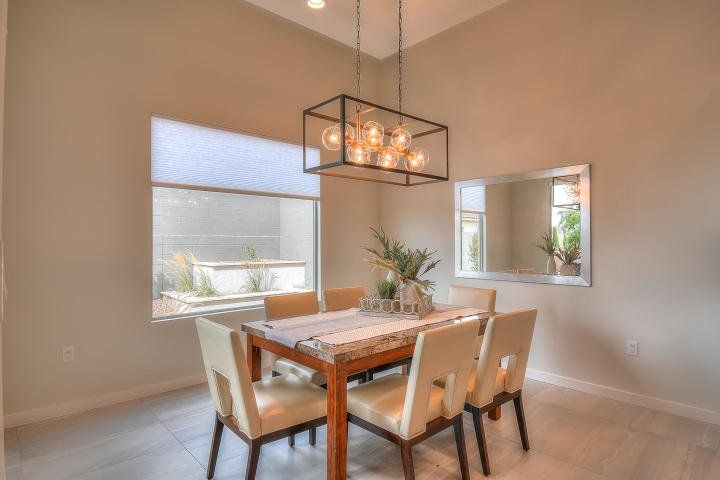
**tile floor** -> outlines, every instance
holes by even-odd
[[[661,479],[720,480],[720,427],[534,381],[528,379],[524,393],[531,450],[525,453],[520,446],[512,403],[503,408],[503,417],[499,422],[485,421],[493,478],[506,479],[600,480]],[[202,385],[56,420],[5,431],[7,471],[8,480],[120,479],[125,480],[199,480],[204,478],[211,434],[213,410],[206,385]],[[318,434],[318,446],[308,446],[306,433],[299,436],[295,448],[289,448],[285,440],[263,446],[257,479],[299,480],[325,478],[325,431],[324,427]],[[354,479],[384,479],[403,478],[398,447],[351,425],[348,452],[348,477]],[[417,479],[460,479],[453,434],[449,429],[413,449]],[[221,449],[215,479],[243,479],[247,447],[227,431]],[[472,479],[482,479],[477,447],[469,415],[465,415],[465,429]]]

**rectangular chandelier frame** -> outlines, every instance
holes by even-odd
[[[341,94],[303,110],[303,171],[307,173],[374,182],[408,187],[445,181],[449,179],[449,130],[447,126],[345,94]],[[432,141],[434,145],[431,150],[431,162],[435,160],[434,171],[411,171],[403,165],[402,156],[394,168],[384,167],[374,164],[356,164],[348,160],[346,148],[346,125],[360,124],[360,117],[372,115],[394,115],[401,119],[404,128],[409,129],[410,125],[421,128],[411,134],[413,143]],[[309,141],[308,136],[318,140],[322,126],[329,126],[339,123],[341,143],[337,153],[337,159],[324,163],[318,158],[318,165],[308,165],[308,149],[317,150],[318,141]],[[347,116],[346,102],[351,102],[357,105],[357,112],[351,112]],[[320,122],[311,133],[308,125],[309,121]],[[384,137],[390,137],[393,129],[385,128]],[[319,148],[328,156],[327,149],[323,150],[322,143]],[[440,151],[445,156],[437,160]]]

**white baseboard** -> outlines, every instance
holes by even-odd
[[[720,411],[714,411],[694,406],[671,401],[655,397],[648,396],[576,379],[566,377],[551,373],[528,368],[526,372],[526,377],[535,380],[588,393],[663,412],[709,423],[720,425]]]
[[[177,379],[106,394],[9,414],[4,416],[5,428],[11,428],[87,411],[195,385],[206,383],[205,373],[201,373]],[[692,419],[720,425],[720,412],[658,398],[648,396],[538,370],[528,368],[525,375],[531,379],[592,394]]]
[[[92,397],[85,398],[63,403],[9,414],[4,416],[5,428],[11,428],[65,416],[84,412],[98,408],[112,405],[162,393],[203,383],[207,381],[205,373],[198,374],[149,385],[142,386]]]

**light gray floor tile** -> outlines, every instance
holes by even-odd
[[[492,478],[546,480],[657,479],[720,480],[720,427],[690,420],[527,379],[523,395],[531,446],[529,453],[521,448],[514,410],[511,403],[504,406],[501,420],[496,422],[484,418]],[[202,480],[205,476],[205,467],[209,453],[214,412],[206,384],[82,414],[6,431],[5,436],[8,480],[176,480]],[[284,439],[262,447],[257,480],[312,480],[325,477],[326,428],[318,430],[318,444],[309,446],[307,433],[298,434],[294,449]],[[348,478],[368,480],[402,478],[402,466],[398,446],[352,425],[349,429]],[[459,467],[453,433],[449,429],[415,447],[413,451],[417,480],[446,480],[459,478]],[[227,429],[222,441],[215,479],[223,480],[244,478],[248,447]],[[464,431],[472,480],[483,478],[477,444],[470,415],[464,415]]]

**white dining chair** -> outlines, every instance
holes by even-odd
[[[266,319],[272,320],[320,313],[316,291],[270,296],[264,299]],[[326,376],[320,372],[294,361],[269,353],[273,376],[291,373],[314,384],[322,386],[326,384]],[[325,290],[323,294],[326,311],[333,311],[351,308],[359,303],[359,298],[364,295],[364,287],[350,287]],[[354,375],[348,381],[364,380],[364,375]]]
[[[472,414],[474,426],[484,475],[490,475],[489,460],[483,425],[482,414],[491,411],[512,400],[514,404],[521,441],[524,451],[530,449],[522,400],[522,391],[537,313],[536,309],[526,309],[492,317],[487,324],[479,357],[472,372],[468,386],[465,409]],[[508,357],[507,368],[498,367],[502,359]]]
[[[315,314],[319,313],[319,305],[316,291],[291,294],[279,295],[266,297],[264,302],[266,315],[268,320]],[[327,382],[326,375],[316,370],[289,359],[284,358],[268,352],[272,368],[272,377],[290,374],[294,375],[306,381],[324,388]],[[348,382],[355,381],[363,382],[367,375],[363,372],[348,377]],[[312,427],[309,431],[309,443],[315,446],[317,430]],[[288,435],[288,443],[292,448],[295,444],[295,435]],[[339,304],[340,299],[347,301],[348,295],[337,295]]]
[[[244,441],[249,448],[245,479],[251,480],[255,479],[261,446],[287,436],[324,425],[326,421],[326,391],[291,374],[252,382],[245,353],[238,332],[227,327],[199,317],[196,322],[208,384],[216,412],[214,430],[207,470],[207,479],[213,478],[224,428],[226,427]]]
[[[274,320],[291,317],[310,315],[319,313],[319,304],[316,291],[289,294],[268,296],[264,300],[266,320]],[[268,353],[272,369],[272,375],[276,376],[291,373],[309,382],[319,385],[327,383],[325,375],[311,368],[272,353]]]
[[[454,430],[461,472],[463,480],[469,480],[467,457],[463,431],[462,415],[466,389],[472,369],[473,338],[479,330],[479,320],[468,320],[451,325],[421,332],[418,336],[413,356],[410,375],[391,374],[349,389],[347,395],[348,421],[400,445],[405,480],[415,479],[412,455],[412,446],[452,426]],[[438,378],[445,378],[445,389],[432,384]]]
[[[495,313],[495,309],[497,292],[493,289],[488,289],[464,286],[450,285],[448,295],[448,304],[469,307],[473,307],[485,310],[493,316]],[[483,338],[482,334],[475,339],[474,358],[478,358]]]

